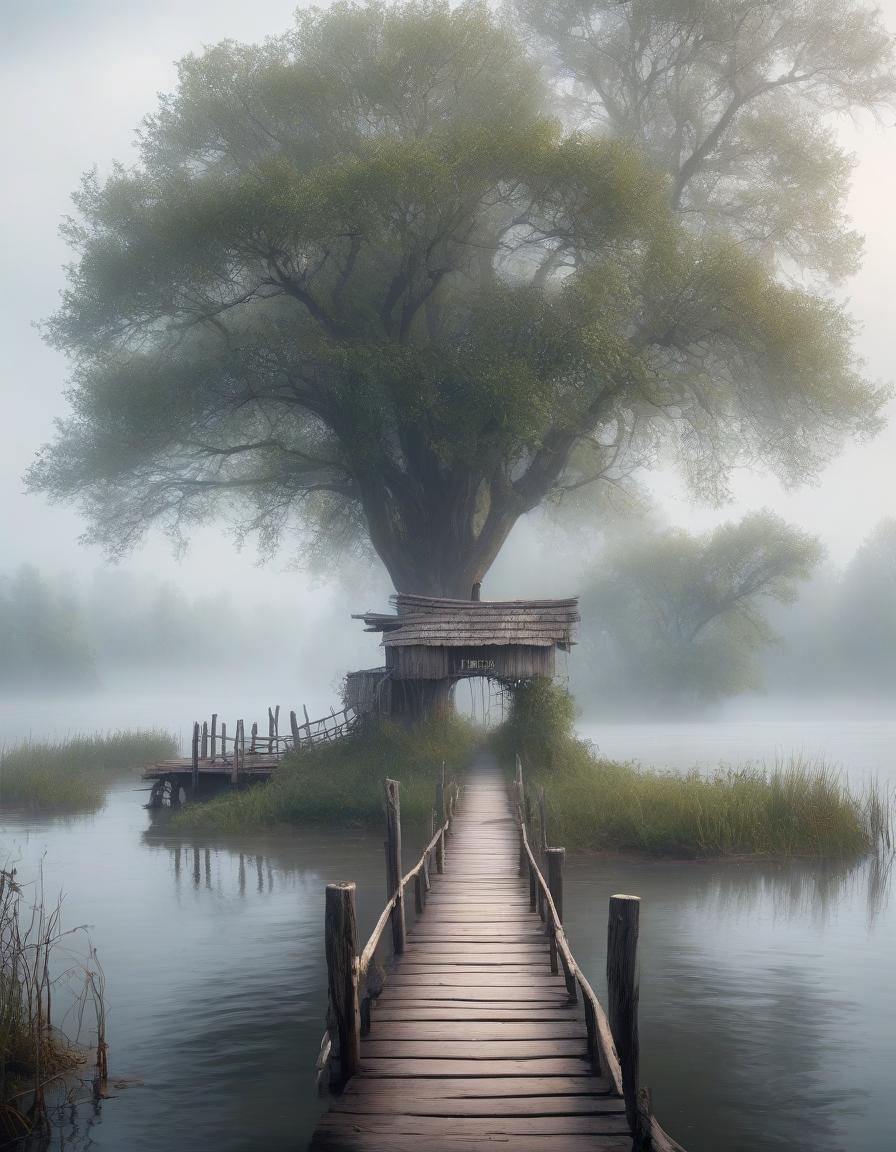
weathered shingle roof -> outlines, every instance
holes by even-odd
[[[570,646],[574,641],[574,628],[579,619],[577,598],[557,600],[476,601],[445,599],[397,593],[390,598],[396,609],[396,614],[369,612],[353,617],[364,620],[367,631],[381,631],[384,646],[417,645],[459,647],[493,645]]]

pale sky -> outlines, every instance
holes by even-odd
[[[5,271],[0,288],[0,337],[5,444],[0,460],[0,573],[28,560],[43,568],[86,575],[103,562],[100,553],[77,543],[82,526],[74,510],[48,507],[42,499],[24,496],[21,477],[35,450],[51,436],[53,418],[65,412],[66,367],[62,358],[44,346],[31,323],[52,313],[63,282],[62,267],[69,255],[56,230],[82,173],[96,163],[102,174],[114,159],[132,160],[133,129],[156,104],[157,93],[174,87],[176,58],[221,39],[256,40],[285,29],[296,5],[293,0],[158,0],[154,4],[104,0],[0,0],[4,41],[0,42],[3,179],[0,191],[0,243]],[[673,476],[654,475],[650,486],[673,522],[700,528],[766,504],[821,536],[834,560],[844,562],[883,516],[896,516],[896,406],[891,406],[891,425],[874,443],[849,447],[815,487],[784,494],[772,478],[743,473],[734,480],[735,501],[723,510],[695,509]],[[862,323],[861,349],[872,377],[895,381],[896,218],[892,208],[896,171],[896,114],[880,128],[868,123],[848,128],[848,143],[860,159],[850,204],[856,225],[867,237],[864,269],[846,288],[855,315]],[[172,558],[168,542],[157,534],[126,563],[129,568],[150,571],[191,591],[225,589],[257,599],[301,596],[305,607],[323,604],[328,595],[322,588],[308,592],[304,576],[287,570],[287,556],[259,571],[251,548],[237,556],[219,528],[199,532],[195,548],[181,563]],[[494,574],[502,595],[514,595],[513,571],[504,560]],[[521,554],[538,549],[537,537],[524,525],[514,537]],[[896,0],[882,4],[891,28],[896,28]]]

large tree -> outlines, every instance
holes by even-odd
[[[823,555],[818,542],[769,512],[752,514],[699,537],[677,529],[623,537],[608,548],[597,574],[584,590],[583,609],[594,627],[586,637],[591,674],[598,699],[664,700],[676,704],[716,699],[759,686],[756,655],[775,638],[765,612],[773,601],[793,603],[799,583],[808,579]]]
[[[732,234],[682,227],[670,178],[641,155],[642,139],[563,129],[519,40],[478,4],[341,5],[298,17],[294,30],[254,48],[227,42],[181,62],[178,88],[140,130],[140,163],[85,179],[65,231],[76,253],[61,309],[46,327],[49,339],[73,359],[72,414],[30,471],[31,487],[82,505],[92,537],[114,552],[127,548],[152,524],[184,538],[193,524],[228,507],[268,551],[285,532],[304,531],[330,545],[370,541],[400,591],[462,596],[485,574],[517,519],[553,494],[619,479],[663,452],[676,451],[695,486],[717,493],[733,463],[762,463],[790,482],[813,475],[846,436],[875,430],[884,394],[864,381],[853,360],[850,319],[835,302],[777,280],[774,268]]]

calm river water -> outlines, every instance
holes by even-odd
[[[65,924],[88,924],[106,974],[111,1075],[141,1080],[95,1108],[85,1103],[67,1114],[54,1148],[214,1152],[304,1149],[321,1105],[313,1093],[313,1066],[324,1023],[323,892],[328,880],[357,880],[361,936],[368,933],[385,897],[381,834],[307,832],[213,841],[173,835],[141,808],[146,796],[128,782],[112,793],[104,810],[93,817],[60,820],[0,817],[0,859],[14,859],[23,878],[34,878],[42,860],[48,896],[63,891]],[[602,990],[607,898],[619,890],[642,895],[642,1080],[652,1087],[657,1115],[690,1152],[766,1152],[773,1149],[866,1152],[891,1148],[896,1115],[896,909],[889,899],[889,875],[872,865],[610,862],[579,856],[567,861],[566,917],[576,955],[598,989]],[[644,752],[652,744],[677,764],[674,734],[656,729],[617,749],[624,732],[590,731],[607,753],[663,761]],[[855,770],[879,771],[896,760],[896,725],[860,735],[866,754]],[[697,732],[688,732],[686,764],[702,757]],[[718,760],[714,736],[706,732],[703,747],[707,762]],[[754,732],[755,755],[770,755],[767,738]],[[776,730],[774,743],[786,752],[798,743]],[[421,841],[406,829],[408,861]],[[728,744],[727,759],[744,755]]]

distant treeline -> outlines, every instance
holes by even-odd
[[[823,564],[817,543],[769,513],[759,513],[700,537],[677,530],[635,532],[608,546],[582,587],[582,643],[570,665],[572,688],[586,712],[655,709],[673,713],[752,691],[777,696],[884,698],[896,693],[896,520],[883,521],[842,570]]]
[[[22,566],[12,576],[0,577],[0,682],[6,690],[39,686],[99,686],[115,669],[145,669],[199,666],[225,659],[237,643],[242,654],[265,650],[260,627],[237,611],[227,595],[190,598],[170,585],[159,584],[120,572],[101,572],[84,588],[62,578],[48,578],[30,566]]]

